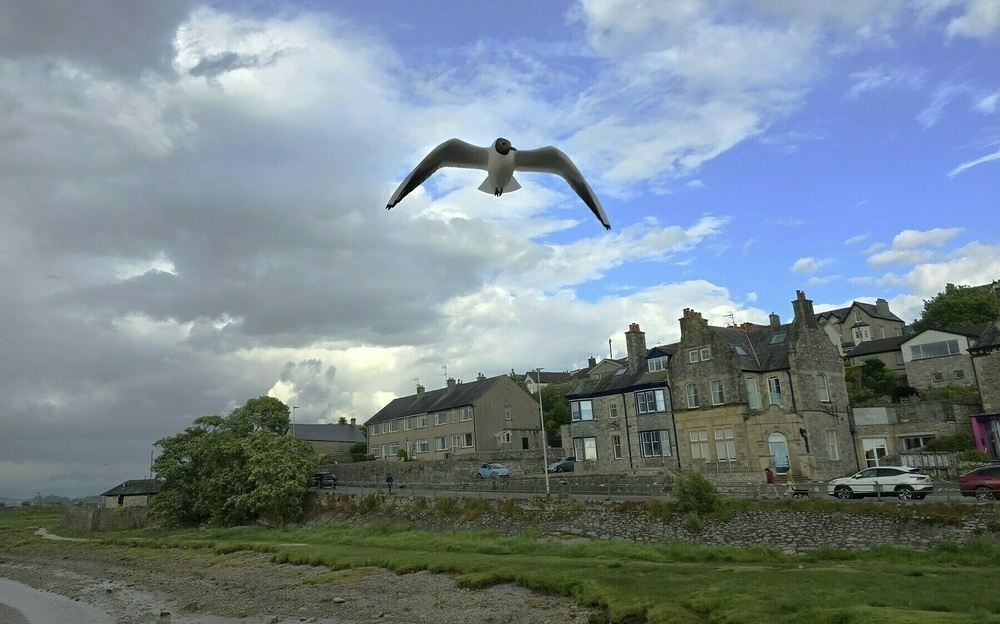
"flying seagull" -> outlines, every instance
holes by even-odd
[[[565,153],[553,146],[530,150],[516,150],[506,138],[497,138],[492,145],[485,147],[475,146],[453,137],[432,150],[403,181],[393,194],[386,206],[387,210],[393,208],[408,194],[424,182],[441,167],[453,167],[485,170],[488,175],[478,190],[500,197],[503,193],[517,191],[521,186],[513,176],[515,171],[541,172],[560,175],[590,208],[607,230],[611,228],[609,221],[597,197],[578,169]]]

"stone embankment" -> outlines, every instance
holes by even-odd
[[[866,549],[886,545],[925,549],[944,543],[965,544],[974,539],[1000,540],[997,530],[996,505],[971,506],[963,518],[949,523],[935,520],[921,511],[920,503],[883,503],[894,507],[893,513],[867,513],[858,509],[841,512],[790,509],[782,506],[771,509],[733,511],[727,521],[703,515],[700,529],[694,531],[685,514],[651,514],[646,504],[559,499],[436,499],[378,494],[365,495],[378,499],[369,513],[358,514],[357,496],[326,493],[327,510],[312,522],[341,522],[359,525],[378,523],[405,523],[416,528],[434,531],[461,530],[491,530],[507,536],[536,531],[551,539],[582,538],[597,540],[619,540],[638,543],[660,543],[669,541],[746,547],[771,546],[787,553],[809,552],[825,546],[846,549]]]

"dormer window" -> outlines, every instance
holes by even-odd
[[[666,356],[660,356],[662,357],[651,358],[647,360],[648,372],[656,372],[666,370],[668,357]]]
[[[862,312],[859,310],[855,310],[854,315],[855,322],[859,323],[863,321]]]

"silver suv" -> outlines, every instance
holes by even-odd
[[[844,477],[831,480],[827,486],[828,494],[841,499],[848,499],[869,496],[895,496],[902,500],[921,499],[933,492],[933,484],[929,476],[922,473],[920,469],[903,466],[880,466],[863,470],[849,477]]]

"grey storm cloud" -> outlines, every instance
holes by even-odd
[[[193,76],[200,77],[214,77],[235,70],[257,68],[270,66],[277,62],[280,52],[264,56],[241,54],[232,51],[228,51],[202,58],[188,73]]]

